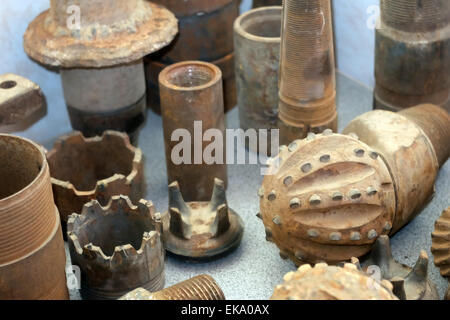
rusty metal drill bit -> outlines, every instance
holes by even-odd
[[[228,206],[226,198],[226,193],[223,181],[215,179],[212,197],[210,202],[185,202],[177,182],[172,183],[169,187],[169,205],[170,225],[165,224],[165,229],[163,234],[165,247],[168,251],[178,255],[197,259],[206,258],[210,258],[224,253],[237,247],[240,243],[243,233],[243,222],[239,216]]]
[[[281,44],[279,94],[279,110],[280,144],[286,144],[296,139],[304,138],[309,131],[318,133],[328,128],[337,131],[337,122],[335,82],[335,70],[333,36],[330,0],[285,0],[283,4],[283,18]]]
[[[434,262],[436,266],[440,269],[440,272],[443,277],[450,278],[450,258],[449,260],[450,252],[450,207],[446,209],[435,223],[435,228],[432,234],[432,245],[431,250],[434,256]]]
[[[225,296],[221,289],[212,277],[208,275],[200,275],[160,291],[152,293],[142,288],[139,288],[123,296],[120,300],[225,300]]]

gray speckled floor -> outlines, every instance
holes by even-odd
[[[256,193],[262,181],[258,165],[232,165],[228,167],[229,177],[229,188],[227,193],[229,204],[245,221],[245,233],[240,247],[228,256],[212,262],[204,263],[195,263],[183,262],[169,256],[166,265],[166,285],[169,286],[198,274],[207,273],[213,276],[220,285],[228,299],[266,299],[271,296],[274,286],[280,283],[284,274],[295,269],[294,264],[281,259],[274,244],[266,242],[263,224],[255,215],[259,210],[259,202]],[[391,242],[394,256],[398,261],[412,266],[417,258],[421,249],[425,249],[431,258],[431,234],[435,221],[443,210],[450,205],[450,162],[441,169],[436,186],[436,194],[433,200],[417,218],[394,236]],[[159,211],[167,211],[167,186],[161,118],[150,111],[147,123],[140,133],[139,145],[146,156],[146,175],[148,186],[147,199],[152,200]],[[339,128],[343,129],[349,121],[358,115],[371,110],[372,94],[369,89],[342,75],[338,75],[338,110],[340,119]],[[440,276],[437,268],[430,262],[430,274],[437,286],[442,297],[447,287],[447,282]],[[228,127],[238,127],[238,113],[236,108],[227,115]],[[72,291],[70,296],[74,299],[79,299],[79,293]],[[48,149],[55,137],[44,144]],[[49,137],[49,131],[43,135]]]

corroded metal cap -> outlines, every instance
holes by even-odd
[[[53,190],[56,204],[60,212],[64,227],[69,215],[75,212],[81,212],[83,205],[92,200],[98,200],[102,205],[106,205],[112,196],[119,195],[128,195],[132,202],[136,203],[144,196],[145,186],[143,170],[143,158],[141,150],[131,145],[128,136],[123,133],[112,131],[105,131],[102,137],[85,138],[79,131],[61,137],[55,144],[53,149],[47,153],[52,179]]]
[[[274,293],[270,300],[399,300],[392,292],[393,285],[388,281],[384,280],[378,282],[359,270],[355,264],[347,263],[342,267],[334,266],[329,266],[325,263],[319,263],[312,267],[308,264],[303,265],[295,272],[289,272],[284,277],[284,283],[275,287]]]
[[[135,0],[50,0],[50,9],[42,13],[29,25],[24,37],[24,47],[27,54],[33,59],[45,65],[67,68],[94,67],[105,67],[132,62],[137,60],[168,45],[174,38],[178,31],[177,20],[173,14],[165,8],[149,1]],[[75,19],[78,11],[80,19],[79,29],[71,19]]]
[[[232,209],[228,207],[224,182],[215,178],[212,197],[210,202],[184,202],[177,181],[169,185],[169,211],[170,221],[165,221],[163,237],[166,249],[172,253],[182,256],[199,259],[204,258],[208,258],[222,254],[238,246],[242,238],[244,229],[243,221]]]
[[[4,74],[0,76],[0,132],[9,132],[22,131],[26,129],[36,122],[45,115],[47,111],[45,98],[39,86],[26,78],[13,74]]]
[[[432,245],[431,250],[434,256],[434,263],[440,270],[441,275],[444,277],[450,278],[450,217],[450,207],[444,210],[440,218],[436,221],[435,226],[434,232],[432,234]]]
[[[393,291],[401,300],[439,300],[439,296],[436,287],[432,281],[428,276],[428,264],[429,260],[426,252],[422,250],[416,263],[413,268],[399,263],[393,259],[390,245],[390,241],[388,236],[383,235],[378,238],[367,260],[362,264],[364,269],[376,266],[380,268],[380,276],[384,279],[390,280],[394,287]]]
[[[95,299],[115,299],[138,287],[142,287],[151,291],[156,291],[162,289],[164,285],[164,266],[165,252],[161,241],[162,223],[160,214],[156,213],[152,203],[142,199],[135,207],[126,196],[113,196],[107,207],[103,207],[95,200],[84,205],[81,215],[75,213],[70,216],[67,225],[67,232],[72,263],[80,267],[81,271],[81,292],[84,297]]]
[[[259,192],[261,213],[266,230],[267,239],[276,243],[282,256],[290,258],[298,264],[305,262],[338,262],[350,259],[353,256],[360,256],[368,252],[376,238],[382,234],[388,234],[392,226],[395,209],[395,197],[393,184],[388,168],[377,152],[353,135],[333,134],[330,129],[321,134],[310,133],[306,139],[293,141],[288,147],[281,147],[278,157],[273,159],[270,174],[265,176],[262,186]]]
[[[212,277],[208,275],[200,275],[160,291],[152,293],[142,288],[135,289],[124,296],[119,299],[121,300],[225,300],[225,296],[221,289]]]

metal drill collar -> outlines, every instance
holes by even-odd
[[[450,258],[449,260],[450,252],[450,207],[443,211],[443,212],[439,219],[436,221],[435,226],[434,232],[432,234],[432,245],[431,250],[434,256],[434,263],[440,270],[441,276],[449,278],[450,276]]]
[[[80,267],[82,271],[82,294],[90,298],[117,298],[137,287],[143,287],[151,291],[162,289],[164,284],[164,262],[165,252],[161,241],[162,223],[160,214],[156,213],[152,202],[141,200],[135,207],[127,196],[114,196],[106,207],[102,207],[98,202],[94,200],[84,205],[81,215],[73,213],[69,218],[67,225],[67,232],[72,262]]]
[[[56,67],[70,68],[93,67],[106,67],[133,62],[168,45],[174,38],[178,31],[177,20],[173,14],[162,6],[143,0],[77,0],[73,1],[65,0],[52,0],[50,9],[42,13],[29,25],[24,37],[24,47],[27,54],[33,59],[45,65]],[[80,11],[80,29],[69,28],[67,11],[70,6],[77,6]]]
[[[284,277],[284,283],[275,287],[274,293],[270,300],[399,300],[392,292],[393,285],[388,281],[384,280],[378,282],[371,278],[365,273],[358,269],[357,265],[350,263],[346,263],[342,267],[336,266],[329,266],[325,263],[319,263],[312,267],[308,264],[302,265],[297,271],[287,273]]]
[[[381,156],[353,135],[333,134],[329,129],[322,134],[310,133],[306,139],[293,141],[288,147],[282,146],[278,157],[272,160],[271,174],[265,176],[262,187],[258,193],[260,197],[261,216],[265,226],[267,240],[272,241],[279,247],[282,257],[292,259],[295,263],[324,261],[339,262],[367,253],[378,236],[382,234],[389,234],[394,219],[395,205],[394,187],[387,167]]]
[[[169,187],[169,213],[166,217],[166,219],[170,216],[170,223],[166,221],[163,236],[166,249],[171,252],[177,255],[196,259],[209,258],[222,254],[237,247],[239,245],[243,235],[244,225],[242,220],[227,204],[225,187],[223,181],[215,179],[212,197],[210,202],[189,202],[185,203],[177,182],[172,183]]]
[[[61,137],[55,144],[53,149],[47,153],[47,158],[50,168],[55,202],[59,210],[64,224],[69,214],[76,212],[81,212],[83,205],[93,199],[98,200],[102,205],[106,205],[112,196],[123,194],[129,196],[133,202],[138,202],[143,196],[145,188],[143,173],[143,158],[141,149],[132,146],[126,134],[114,131],[105,131],[102,137],[85,138],[79,131]]]
[[[417,261],[413,268],[399,263],[393,259],[390,244],[390,240],[388,236],[382,235],[377,240],[368,258],[361,264],[364,270],[376,266],[380,268],[381,277],[390,281],[394,287],[393,291],[401,300],[439,300],[439,295],[435,285],[428,276],[428,266],[429,260],[425,251],[421,251]]]

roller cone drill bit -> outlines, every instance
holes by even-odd
[[[164,226],[164,243],[167,250],[177,255],[194,258],[207,258],[219,255],[238,246],[242,238],[243,232],[243,221],[232,209],[228,207],[224,182],[215,178],[212,197],[210,202],[184,202],[179,186],[177,182],[172,183],[169,187],[169,205],[170,225],[167,220]]]
[[[96,199],[84,205],[81,215],[75,213],[70,216],[67,225],[69,246],[72,263],[79,266],[81,270],[81,293],[84,298],[91,299],[117,299],[132,290],[141,287],[151,291],[156,291],[163,288],[165,279],[164,270],[165,252],[161,240],[162,226],[161,215],[156,213],[152,203],[142,199],[135,207],[127,196],[114,196],[106,207],[102,207]]]
[[[319,263],[312,267],[308,264],[303,265],[295,272],[289,272],[284,277],[284,283],[275,287],[274,293],[270,300],[399,300],[392,292],[393,285],[388,281],[384,280],[378,282],[360,270],[357,265],[351,263],[347,263],[341,267],[337,266],[329,266],[325,263]]]
[[[306,139],[293,141],[288,147],[281,147],[278,157],[272,160],[271,173],[265,177],[259,193],[260,199],[261,217],[266,228],[266,237],[278,246],[282,257],[291,259],[298,264],[323,261],[334,263],[348,260],[352,257],[360,257],[369,252],[373,244],[380,235],[391,235],[414,218],[431,198],[434,192],[434,184],[439,168],[450,155],[450,116],[441,108],[431,105],[422,105],[396,113],[381,110],[371,111],[356,118],[348,125],[343,134],[333,134],[330,129],[321,134],[310,133]]]
[[[403,300],[439,300],[439,296],[436,288],[433,282],[428,277],[428,264],[429,260],[426,252],[422,250],[418,259],[414,267],[412,268],[399,263],[393,259],[390,245],[390,241],[388,236],[383,235],[378,238],[367,260],[363,264],[363,270],[375,266],[380,268],[381,277],[390,281],[393,285],[396,296]]]

